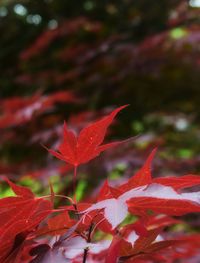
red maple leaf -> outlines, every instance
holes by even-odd
[[[198,185],[200,182],[198,176],[186,176],[182,178],[172,177],[171,183],[167,182],[170,180],[163,180],[166,178],[160,178],[160,180],[152,178],[150,168],[153,157],[155,153],[155,149],[150,155],[144,165],[133,177],[128,180],[128,183],[123,184],[114,190],[107,184],[104,185],[100,192],[100,196],[97,203],[93,204],[92,206],[85,210],[85,212],[90,212],[96,210],[104,210],[104,217],[114,230],[126,217],[129,211],[130,212],[136,215],[145,215],[150,210],[156,213],[162,213],[168,215],[173,215],[178,216],[193,212],[200,212],[200,192],[184,193],[178,192],[175,190],[183,188],[186,186]]]
[[[51,202],[42,198],[35,198],[32,192],[28,188],[16,185],[7,179],[6,179],[12,189],[17,196],[12,197],[8,197],[0,199],[0,258],[0,262],[4,262],[13,252],[16,248],[15,247],[15,240],[17,236],[22,235],[25,240],[27,234],[34,230],[39,224],[42,221],[52,212],[52,207]]]
[[[92,159],[96,157],[102,152],[106,150],[111,147],[118,145],[120,142],[119,141],[111,143],[101,145],[104,139],[108,126],[111,124],[117,113],[128,105],[124,105],[114,110],[110,114],[82,129],[79,135],[80,136],[76,136],[74,132],[68,130],[66,123],[64,123],[64,136],[63,140],[58,149],[58,152],[50,149],[47,149],[50,153],[59,159],[71,164],[75,167],[79,166],[81,164],[86,163]]]

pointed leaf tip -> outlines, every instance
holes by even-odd
[[[20,196],[28,198],[34,198],[34,194],[32,192],[29,188],[17,185],[12,182],[6,177],[4,177],[4,179],[9,185],[13,191],[17,196]]]
[[[135,187],[141,186],[143,185],[147,185],[151,183],[152,181],[151,168],[151,164],[155,155],[157,151],[157,148],[154,148],[148,157],[144,165],[135,173],[129,180],[129,181],[120,187],[122,189],[120,190],[127,189],[125,190],[131,189]]]

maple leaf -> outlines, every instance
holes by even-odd
[[[117,259],[119,255],[120,250],[119,250],[120,248],[122,239],[117,236],[116,235],[113,239],[107,252],[107,257],[106,255],[105,263],[116,263],[117,261]]]
[[[50,201],[39,198],[35,198],[32,192],[28,188],[16,185],[7,179],[6,179],[13,191],[17,196],[12,197],[8,197],[0,199],[0,258],[0,262],[3,262],[7,258],[14,248],[13,246],[15,241],[16,236],[20,234],[24,234],[25,236],[29,233],[34,230],[34,228],[50,214],[52,210],[52,206]]]
[[[162,229],[161,227],[157,227],[156,229],[147,230],[143,225],[142,221],[137,221],[136,223],[127,225],[123,227],[118,231],[114,234],[112,242],[107,252],[107,261],[105,262],[111,262],[115,263],[118,262],[117,258],[126,257],[132,257],[132,256],[141,252],[142,253],[146,247],[147,247],[154,241],[161,231]],[[109,258],[113,260],[109,261]]]
[[[10,126],[23,124],[29,121],[50,109],[54,107],[55,104],[60,103],[68,102],[69,103],[74,102],[78,102],[79,100],[75,97],[73,93],[69,91],[60,91],[49,94],[51,95],[42,96],[39,92],[34,95],[30,97],[23,97],[25,98],[18,97],[14,97],[10,99],[2,100],[0,100],[0,101],[2,105],[0,105],[0,110],[2,107],[3,113],[3,114],[0,118],[0,128],[5,128]]]
[[[157,149],[156,147],[150,154],[144,164],[141,169],[134,174],[128,181],[120,186],[119,187],[120,190],[123,190],[124,193],[125,189],[127,191],[136,187],[142,186],[143,185],[147,185],[151,183],[152,182],[151,165],[153,159],[156,153]]]
[[[71,219],[70,218],[66,210],[63,212],[55,216],[48,219],[47,224],[48,225],[43,226],[36,231],[34,236],[36,237],[41,236],[47,235],[56,236],[64,234],[66,231],[68,229],[74,225],[75,223],[75,221]]]
[[[197,242],[199,235],[180,236],[179,234],[176,238],[173,234],[173,239],[169,239],[161,235],[164,226],[168,226],[172,224],[177,223],[175,219],[162,215],[154,217],[151,216],[150,222],[147,218],[137,221],[135,229],[135,223],[127,225],[119,229],[114,234],[112,242],[107,252],[107,262],[114,262],[115,263],[119,261],[126,262],[141,262],[145,263],[150,262],[167,262],[172,263],[177,258],[185,258],[196,254],[199,248]],[[142,226],[145,220],[147,228],[144,233],[144,230],[138,232],[138,224]],[[164,261],[165,257],[169,256],[170,254],[171,256],[170,260]],[[149,261],[150,257],[152,260]]]
[[[76,136],[74,132],[68,130],[66,123],[64,123],[64,136],[63,140],[58,149],[58,152],[50,149],[47,149],[52,155],[76,167],[81,164],[86,163],[92,159],[96,157],[102,152],[106,150],[111,147],[118,145],[120,142],[119,141],[102,145],[101,145],[104,139],[107,129],[119,111],[128,106],[124,105],[114,110],[110,114],[82,129],[79,135],[80,136]]]
[[[176,178],[172,177],[172,181],[170,185],[169,178],[167,180],[160,178],[160,180],[152,178],[150,170],[151,162],[155,153],[155,149],[150,155],[142,168],[126,183],[120,186],[113,192],[106,182],[100,192],[101,196],[98,198],[98,202],[85,210],[86,213],[96,210],[104,210],[104,216],[113,230],[125,219],[129,212],[139,215],[145,215],[150,210],[169,215],[182,215],[188,213],[200,211],[200,192],[188,193],[179,193],[175,190],[189,186],[198,185],[200,182],[198,176],[193,176]],[[154,180],[160,182],[155,184]]]
[[[129,208],[135,208],[130,210],[137,214],[140,210],[145,211],[151,210],[173,215],[181,215],[192,212],[200,212],[200,192],[190,193],[184,193],[180,194],[175,191],[170,187],[165,186],[158,184],[151,184],[148,186],[143,186],[135,188],[124,193],[117,198],[111,198],[103,200],[93,205],[89,208],[84,211],[89,212],[95,210],[99,210],[104,209],[104,215],[105,217],[111,225],[113,229],[119,225],[126,217],[128,213]]]
[[[157,183],[172,187],[173,188],[176,190],[178,190],[194,186],[200,184],[200,176],[196,175],[189,174],[191,175],[187,175],[179,177],[166,177],[156,178],[152,180],[156,183]]]
[[[124,257],[123,259],[127,259],[125,262],[130,263],[136,263],[159,262],[163,262],[173,263],[177,261],[184,262],[199,262],[199,246],[198,242],[200,235],[194,235],[182,236],[167,240],[164,239],[160,240],[159,234],[152,244],[151,236],[153,237],[155,231],[149,231],[150,237],[145,240],[144,238],[140,238],[136,240],[135,245],[133,249],[125,250]],[[194,257],[194,261],[190,258]],[[154,236],[153,240],[156,237]]]

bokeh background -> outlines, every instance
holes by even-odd
[[[108,140],[133,137],[132,141],[116,149],[110,150],[89,164],[81,167],[77,191],[79,198],[84,197],[85,193],[92,193],[106,176],[114,183],[124,180],[140,167],[151,150],[156,146],[158,150],[153,167],[154,176],[179,175],[190,173],[200,173],[200,4],[200,0],[164,0],[160,1],[150,0],[123,0],[107,1],[81,0],[77,1],[49,0],[23,0],[19,1],[1,0],[0,7],[0,173],[31,187],[38,194],[49,192],[47,187],[50,176],[56,192],[70,194],[72,187],[71,167],[67,166],[49,155],[42,144],[55,149],[61,139],[63,122],[65,119],[72,130],[78,131],[90,122],[102,116],[119,105],[130,104],[119,116],[108,135]],[[0,184],[1,196],[7,195],[9,191],[4,184]]]

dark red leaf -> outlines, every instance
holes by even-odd
[[[118,145],[121,142],[116,142],[108,144],[102,145],[101,144],[103,141],[107,130],[109,125],[111,124],[117,113],[127,106],[127,105],[120,107],[116,109],[107,116],[98,121],[97,121],[82,129],[78,137],[74,133],[68,129],[66,124],[64,124],[64,136],[63,141],[60,145],[57,152],[52,150],[48,150],[50,153],[59,159],[63,160],[75,166],[85,163],[98,156],[101,152],[106,150],[111,147]]]
[[[200,176],[196,175],[184,175],[186,176],[176,177],[167,177],[157,178],[153,179],[153,182],[168,186],[169,186],[175,189],[176,190],[183,189],[189,187],[195,186],[196,185],[200,185]]]

